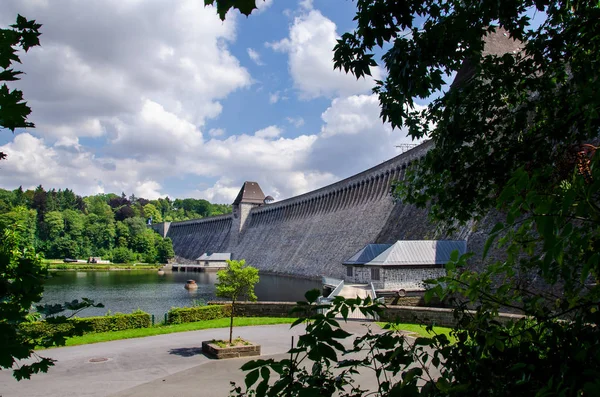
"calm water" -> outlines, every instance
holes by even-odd
[[[45,285],[43,303],[61,303],[84,297],[103,303],[105,307],[87,309],[77,315],[82,317],[100,315],[104,315],[107,311],[127,313],[139,308],[160,318],[172,307],[192,306],[196,300],[215,300],[215,289],[216,273],[201,273],[167,272],[161,276],[155,271],[135,270],[137,271],[91,271],[81,272],[71,271],[57,272]],[[321,288],[321,283],[317,281],[269,275],[261,275],[255,291],[259,301],[294,301],[302,300],[306,291],[315,288]],[[183,287],[188,279],[195,279],[199,289],[189,292]]]

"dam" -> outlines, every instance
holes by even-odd
[[[257,182],[245,182],[233,204],[233,213],[225,215],[179,222],[154,224],[152,228],[162,236],[172,238],[177,263],[195,263],[195,259],[208,252],[231,253],[232,259],[245,259],[247,263],[264,272],[276,274],[315,278],[323,276],[344,278],[346,268],[341,264],[369,243],[390,244],[400,240],[436,239],[448,237],[428,221],[426,210],[402,203],[391,196],[392,182],[402,180],[410,163],[425,155],[432,142],[426,142],[383,163],[335,183],[307,193],[272,203],[264,194]],[[469,229],[455,233],[450,237],[466,239]]]

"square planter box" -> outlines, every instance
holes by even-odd
[[[245,345],[243,346],[226,347],[222,348],[218,346],[210,341],[202,341],[202,349],[203,353],[210,357],[217,359],[237,358],[241,357],[260,356],[261,346],[256,344]]]

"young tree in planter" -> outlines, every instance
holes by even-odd
[[[218,281],[216,284],[217,292],[217,296],[231,299],[232,302],[231,307],[230,328],[229,343],[232,343],[233,318],[234,320],[236,302],[242,299],[247,299],[255,302],[257,298],[254,292],[254,286],[259,280],[258,269],[251,266],[246,266],[245,260],[227,260],[228,265],[226,269],[220,270],[217,274]]]

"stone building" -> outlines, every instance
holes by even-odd
[[[345,281],[361,284],[373,283],[375,289],[381,291],[389,290],[420,291],[424,290],[423,280],[437,278],[445,275],[444,265],[450,260],[451,253],[456,250],[461,254],[466,253],[466,240],[404,240],[391,244],[369,244],[342,264],[347,267]]]
[[[205,253],[196,259],[197,264],[202,266],[204,270],[219,270],[227,267],[227,263],[226,261],[231,259],[231,253]]]

